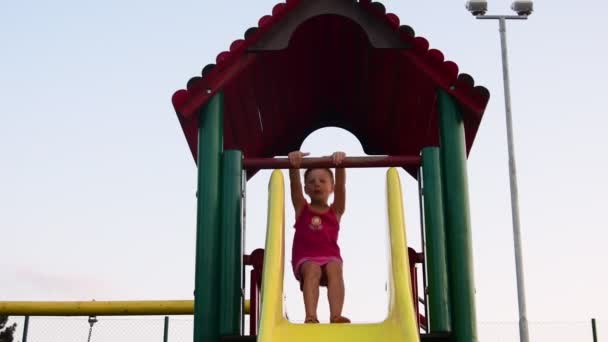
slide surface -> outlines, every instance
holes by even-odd
[[[400,180],[396,169],[392,168],[387,171],[387,190],[390,248],[390,292],[388,317],[384,322],[368,324],[299,324],[291,323],[285,318],[283,301],[284,258],[285,254],[284,231],[284,216],[285,198],[283,174],[279,171],[274,171],[270,180],[269,189],[268,221],[263,272],[260,328],[258,338],[258,342],[326,342],[349,341],[360,342],[385,341],[390,342],[405,341],[410,342],[419,341],[419,334],[416,322],[409,269]]]

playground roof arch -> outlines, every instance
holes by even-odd
[[[320,128],[334,126],[347,130],[357,137],[368,155],[418,155],[423,147],[439,145],[437,94],[440,89],[452,94],[463,114],[467,152],[470,150],[489,99],[487,88],[476,86],[472,76],[460,74],[455,62],[447,61],[439,50],[430,49],[426,38],[416,36],[412,27],[400,25],[398,16],[387,12],[381,3],[364,0],[289,0],[274,6],[272,14],[260,18],[258,27],[247,29],[244,39],[233,41],[229,50],[217,54],[216,63],[204,66],[201,75],[189,79],[186,89],[175,91],[172,101],[192,154],[197,159],[198,111],[217,93],[222,91],[224,98],[224,149],[240,149],[246,158],[274,157],[298,149],[309,134]]]

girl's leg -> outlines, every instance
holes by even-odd
[[[305,262],[300,266],[300,270],[302,278],[302,288],[307,322],[317,322],[317,308],[319,296],[319,285],[322,273],[321,268],[319,265],[313,262]]]
[[[342,268],[342,264],[336,261],[332,261],[327,263],[324,268],[326,273],[328,284],[327,288],[328,290],[328,299],[330,307],[330,322],[335,323],[348,323],[351,321],[342,316],[342,312],[345,292]]]

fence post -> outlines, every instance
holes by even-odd
[[[164,318],[164,323],[163,338],[163,342],[168,342],[169,323],[169,318],[170,317],[166,316]]]
[[[593,317],[591,321],[592,325],[593,341],[596,342],[598,342],[597,333],[596,323],[596,319],[594,318]]]
[[[22,342],[27,342],[28,331],[29,327],[29,316],[25,316],[24,323],[22,339]]]

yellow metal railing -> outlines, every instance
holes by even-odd
[[[150,301],[8,301],[0,302],[0,315],[27,316],[119,316],[142,315],[192,315],[194,311],[194,304],[192,300],[152,300]],[[244,307],[244,313],[249,315],[250,301],[246,299]]]

